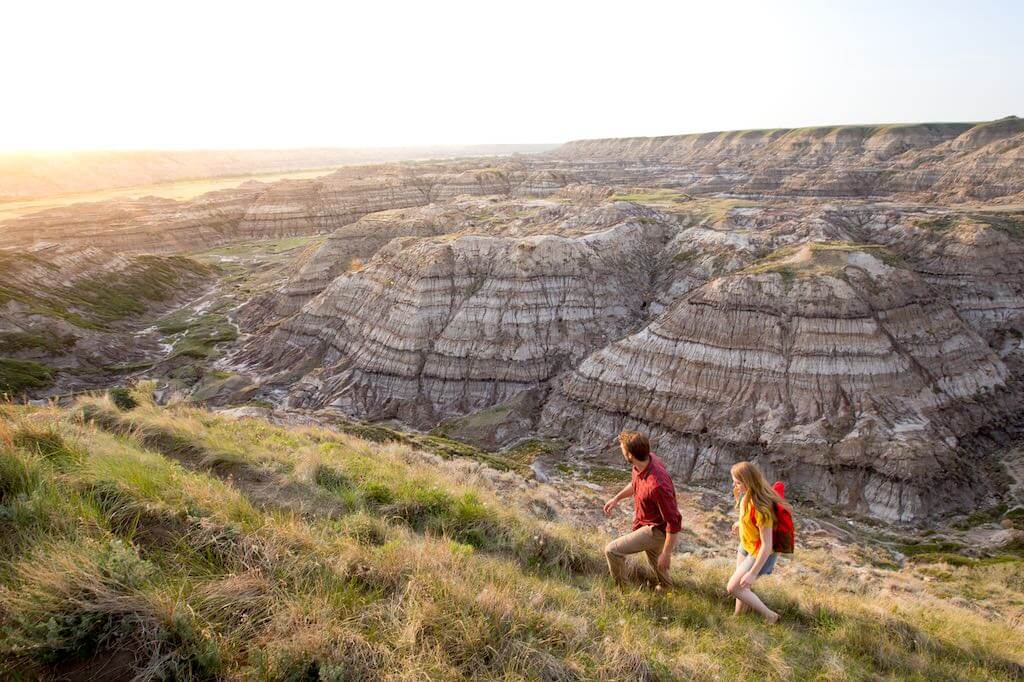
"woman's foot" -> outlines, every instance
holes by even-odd
[[[766,616],[766,620],[768,624],[772,625],[777,624],[781,617],[778,613],[772,612],[771,611],[770,615]]]

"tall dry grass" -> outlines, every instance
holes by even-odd
[[[162,408],[145,401],[125,412],[106,399],[89,398],[70,410],[5,406],[0,416],[0,673],[29,676],[107,665],[114,658],[140,679],[545,679],[1015,679],[1024,675],[1024,635],[1020,627],[943,599],[870,590],[828,568],[828,557],[809,553],[807,563],[823,567],[765,587],[765,596],[783,612],[784,624],[771,629],[752,617],[734,617],[723,589],[728,563],[678,558],[673,569],[679,587],[663,595],[636,586],[619,591],[606,579],[600,548],[605,538],[529,517],[505,502],[415,458],[402,445],[379,446],[317,428],[286,428],[255,420],[235,421],[185,406]]]

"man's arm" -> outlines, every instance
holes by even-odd
[[[612,498],[606,502],[603,509],[606,516],[610,516],[615,507],[621,500],[634,496],[634,488],[632,482],[627,485]]]
[[[666,536],[664,545],[658,560],[658,567],[667,572],[670,568],[671,564],[671,558],[679,538],[679,532],[666,532]]]
[[[663,519],[666,521],[666,536],[664,545],[658,559],[658,565],[660,569],[666,572],[670,569],[672,554],[678,542],[681,529],[681,517],[673,490],[659,489],[656,494],[656,500]]]

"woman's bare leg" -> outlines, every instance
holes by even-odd
[[[767,607],[755,593],[749,588],[739,588],[739,582],[754,563],[755,557],[751,555],[747,557],[741,557],[736,570],[730,579],[727,587],[728,593],[737,599],[736,613],[742,613],[740,604],[756,611],[771,623],[777,622],[779,618],[778,614]]]
[[[745,571],[741,570],[745,557],[738,547],[736,561],[736,569],[728,581],[728,585],[733,585],[737,584]],[[734,614],[739,615],[747,612],[751,609],[739,599],[735,599],[735,607]]]
[[[777,622],[780,616],[765,605],[755,593],[750,588],[742,588],[744,589],[735,588],[732,594],[740,601],[759,613],[768,621],[771,623]]]

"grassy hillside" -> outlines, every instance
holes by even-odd
[[[1014,679],[1024,676],[1024,629],[942,595],[871,591],[846,577],[825,555],[801,557],[805,569],[765,585],[765,598],[783,613],[783,624],[770,628],[754,617],[734,617],[723,589],[725,564],[678,557],[673,569],[679,586],[666,595],[635,587],[620,592],[607,581],[600,548],[607,538],[537,519],[483,489],[462,483],[405,444],[374,444],[318,427],[285,428],[254,419],[236,420],[188,407],[159,408],[137,391],[138,406],[123,412],[108,398],[86,398],[70,409],[0,406],[0,673],[5,679],[63,675],[81,680],[100,670],[111,678],[345,680],[404,679]],[[971,573],[979,589],[994,581],[1016,585],[1006,604],[1024,593],[1020,566],[958,567]]]

